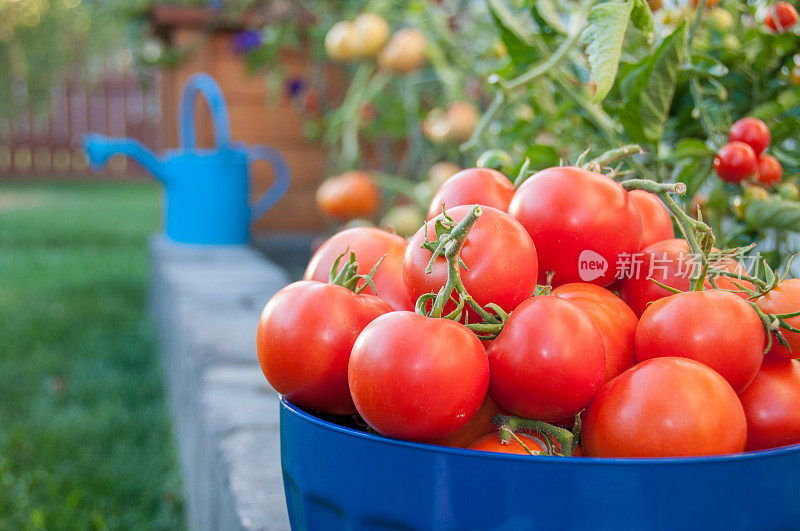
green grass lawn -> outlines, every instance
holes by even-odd
[[[158,224],[158,189],[152,184],[84,183],[80,184],[0,184],[0,529],[179,529],[184,527],[179,470],[163,389],[153,326],[148,322],[145,305],[148,274],[146,239]]]

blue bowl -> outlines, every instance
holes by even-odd
[[[744,454],[708,457],[649,459],[617,459],[537,457],[474,451],[399,441],[370,434],[322,420],[281,399],[281,447],[284,484],[291,525],[294,530],[458,530],[587,529],[774,530],[800,529],[800,445]]]

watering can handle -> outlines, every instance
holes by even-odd
[[[288,191],[290,182],[290,170],[283,156],[276,150],[270,147],[264,146],[256,146],[248,149],[248,159],[251,164],[256,160],[263,160],[269,162],[273,167],[275,174],[275,181],[271,187],[258,199],[251,205],[251,219],[255,220],[261,217]]]
[[[191,76],[184,87],[180,109],[180,128],[181,144],[186,149],[192,149],[196,148],[194,116],[194,100],[197,93],[201,93],[205,97],[211,112],[217,147],[221,149],[227,149],[231,147],[230,123],[224,97],[218,84],[210,75],[203,73],[198,73]]]

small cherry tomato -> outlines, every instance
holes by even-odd
[[[629,192],[629,196],[635,203],[639,211],[642,221],[642,229],[643,227],[641,249],[659,241],[675,238],[673,224],[668,209],[656,195],[642,190],[633,190]]]
[[[607,289],[589,283],[572,283],[559,286],[553,290],[552,295],[569,301],[584,310],[590,317],[600,332],[603,340],[605,356],[605,367],[603,383],[608,382],[622,372],[635,364],[634,341],[638,320],[635,314],[626,303]]]
[[[640,251],[642,232],[642,220],[636,205],[624,188],[607,176],[574,167],[553,167],[538,172],[525,181],[517,190],[507,210],[524,226],[532,238],[540,257],[540,280],[545,280],[547,272],[554,272],[553,285],[584,281],[606,286],[614,281],[619,257]]]
[[[375,55],[380,51],[387,41],[389,37],[390,29],[389,25],[385,19],[378,15],[373,13],[363,13],[355,18],[353,25],[357,34],[358,46],[358,55],[361,57],[371,57]]]
[[[800,191],[795,183],[789,182],[784,182],[779,185],[777,190],[780,197],[785,200],[794,201],[798,201],[800,198]]]
[[[441,161],[432,165],[428,173],[428,179],[432,186],[434,192],[438,190],[450,177],[461,171],[461,167],[452,162],[446,161]]]
[[[758,171],[757,178],[758,182],[768,186],[774,186],[781,181],[783,171],[780,163],[773,155],[763,154],[758,157]]]
[[[800,443],[800,361],[767,356],[764,361],[760,370],[751,384],[739,395],[746,416],[748,429],[746,451],[754,451]]]
[[[477,204],[493,207],[505,212],[515,192],[513,184],[507,177],[498,171],[487,168],[469,168],[458,172],[444,182],[434,196],[429,207],[427,219],[431,219],[441,213],[443,203],[447,211],[456,206]]]
[[[589,315],[577,305],[555,296],[537,296],[522,303],[512,312],[503,329],[487,351],[491,369],[489,392],[499,406],[517,416],[559,424],[571,424],[575,414],[585,407],[601,386],[605,369],[603,338]]]
[[[731,141],[720,149],[715,158],[713,163],[715,171],[720,178],[726,182],[737,183],[752,177],[757,172],[757,159],[756,154],[752,148],[748,144],[738,141]]]
[[[368,217],[375,213],[380,203],[380,191],[367,172],[355,170],[346,172],[338,176],[327,178],[319,187],[316,194],[316,200],[319,210],[325,215],[345,221],[357,218]]]
[[[522,441],[525,447],[512,437],[509,443],[503,442],[498,431],[484,436],[474,442],[467,447],[468,449],[502,453],[528,455],[539,452],[543,453],[547,450],[545,442],[538,436],[526,434],[519,432],[516,433],[517,437]]]
[[[755,301],[764,313],[781,314],[786,314],[800,311],[800,279],[786,279],[775,288]],[[791,350],[783,346],[774,337],[769,355],[787,358],[800,358],[800,333],[793,332],[781,329],[782,334],[786,338]],[[787,318],[786,322],[796,328],[800,327],[800,316]]]
[[[769,145],[771,140],[770,132],[766,124],[762,121],[756,118],[750,117],[746,117],[736,121],[731,127],[729,134],[729,142],[739,141],[749,145],[757,155],[761,154]]]
[[[762,323],[753,308],[741,298],[729,292],[721,290],[706,290],[680,293],[658,300],[648,307],[640,318],[635,337],[635,348],[637,359],[642,361],[657,357],[684,357],[703,363],[723,376],[738,394],[753,380],[762,362],[765,338]]]
[[[469,232],[461,252],[461,258],[467,269],[461,268],[461,278],[468,293],[482,306],[494,303],[509,312],[534,294],[538,271],[537,251],[530,237],[522,226],[508,214],[492,207],[482,207],[482,213]],[[435,226],[438,217],[431,220],[410,239],[404,258],[403,273],[404,283],[413,300],[426,293],[437,293],[447,282],[447,265],[445,257],[440,255],[434,263],[431,274],[424,272],[432,256],[431,251],[421,247],[427,234],[429,239],[435,238]],[[463,205],[446,211],[456,222],[461,221],[472,209],[473,205]],[[445,307],[445,312],[455,308],[452,302]],[[472,312],[465,312],[474,323]]]
[[[446,110],[446,117],[449,127],[448,140],[451,142],[461,143],[470,139],[475,129],[480,118],[478,111],[473,104],[465,101],[456,101],[449,104]]]
[[[419,69],[424,63],[426,59],[425,51],[426,43],[426,37],[419,31],[412,28],[405,28],[396,32],[382,50],[378,57],[378,62],[381,68],[390,72],[403,73],[407,73]]]
[[[771,7],[765,17],[764,22],[771,31],[781,33],[789,31],[794,27],[798,20],[798,13],[792,4],[784,1],[778,1]],[[781,27],[776,23],[776,18]]]
[[[719,2],[719,0],[708,0],[706,4],[706,9],[710,9],[716,6]],[[692,8],[696,9],[697,8],[699,4],[699,0],[690,0],[690,4]]]
[[[583,418],[581,444],[583,452],[590,457],[670,457],[726,454],[742,452],[745,448],[747,429],[744,411],[734,390],[719,374],[701,363],[686,358],[660,357],[640,363],[605,385],[588,406]]]
[[[396,311],[382,316],[365,327],[353,346],[348,371],[350,390],[357,410],[373,429],[386,436],[415,441],[433,441],[452,434],[464,426],[476,414],[486,394],[489,375],[489,366],[485,350],[475,334],[463,325],[450,320],[429,318],[412,312]]]
[[[341,286],[313,281],[298,281],[282,289],[271,298],[261,314],[257,332],[257,353],[262,372],[275,390],[297,405],[330,414],[353,414],[355,410],[348,386],[347,371],[351,349],[361,331],[374,319],[392,310],[387,303],[373,295],[359,295]]]
[[[348,21],[339,21],[330,28],[325,37],[324,43],[326,51],[329,57],[335,60],[344,62],[351,61],[359,57],[360,49],[360,39],[358,33],[354,24]]]
[[[355,227],[338,232],[319,247],[309,262],[303,277],[306,280],[328,281],[332,265],[338,256],[351,252],[355,255],[359,265],[357,274],[368,275],[379,259],[384,258],[372,279],[380,298],[388,302],[396,310],[410,310],[414,308],[414,303],[405,288],[402,276],[402,263],[407,243],[404,238],[373,227]],[[374,294],[372,288],[368,286],[364,292]],[[362,280],[359,287],[366,283]]]

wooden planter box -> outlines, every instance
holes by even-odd
[[[189,56],[177,66],[164,69],[162,94],[163,108],[162,124],[165,147],[178,147],[178,105],[182,89],[187,79],[196,72],[206,72],[218,80],[228,105],[233,140],[250,144],[267,144],[281,151],[291,168],[292,181],[289,191],[269,213],[255,224],[257,232],[320,231],[326,225],[315,207],[314,197],[317,186],[326,174],[327,153],[322,144],[307,142],[302,133],[302,118],[285,93],[269,96],[267,90],[268,74],[253,75],[248,72],[243,57],[233,52],[232,37],[244,28],[244,21],[218,21],[216,13],[206,8],[170,5],[156,5],[150,12],[151,22],[156,32],[170,44],[184,50],[192,50]],[[286,77],[306,77],[310,60],[307,54],[298,50],[285,50],[281,55],[282,69]],[[213,137],[209,113],[204,103],[196,106],[197,139],[200,146],[213,146]],[[265,163],[259,163],[254,170],[253,195],[260,195],[272,181],[271,171]]]

